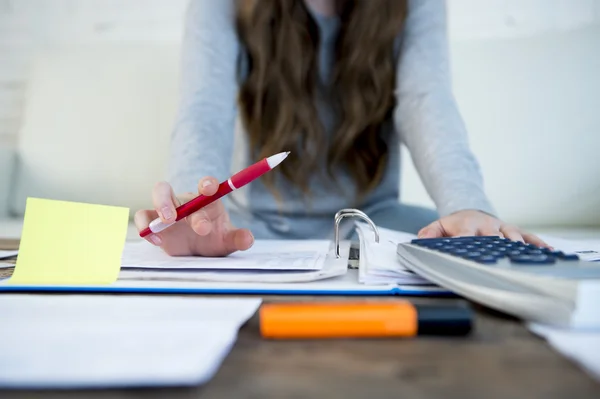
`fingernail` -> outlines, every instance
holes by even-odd
[[[168,220],[172,218],[173,214],[171,208],[167,206],[166,206],[161,209],[161,213],[164,219]]]
[[[255,239],[252,233],[250,233],[251,241],[250,246],[249,244],[249,248],[250,248],[254,245]]]
[[[157,246],[159,246],[162,244],[162,240],[158,236],[154,235],[149,235],[148,238],[151,243]]]
[[[206,180],[202,183],[202,187],[204,188],[209,186],[213,183],[212,182],[211,180]]]

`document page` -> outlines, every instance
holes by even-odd
[[[126,243],[122,258],[122,268],[161,269],[209,269],[222,270],[226,269],[233,270],[319,270],[323,268],[323,264],[332,242],[326,240],[256,240],[254,244],[249,250],[236,252],[226,257],[170,256],[160,249],[144,241],[132,243]]]
[[[236,340],[238,328],[256,312],[262,300],[254,298],[237,299],[149,296],[62,295],[10,295],[0,295],[0,313],[2,317],[0,332],[0,387],[57,388],[170,386],[195,385],[204,383],[212,377]]]

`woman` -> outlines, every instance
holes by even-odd
[[[187,16],[183,52],[182,102],[172,141],[170,185],[164,181],[156,185],[153,192],[154,210],[138,211],[135,220],[140,230],[158,216],[165,222],[174,221],[175,207],[199,194],[213,195],[219,183],[236,171],[262,158],[283,151],[292,151],[289,157],[277,168],[245,188],[220,200],[160,233],[149,236],[148,240],[173,255],[219,256],[250,248],[255,238],[325,238],[332,234],[333,216],[340,208],[357,207],[366,212],[377,225],[430,237],[465,235],[495,235],[545,245],[536,237],[498,220],[485,194],[478,164],[469,148],[466,132],[451,92],[448,65],[445,3],[441,0],[192,0]],[[437,207],[437,212],[399,203],[400,144],[407,146],[425,186]],[[245,160],[232,168],[235,119],[240,114]]]

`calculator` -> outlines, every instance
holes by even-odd
[[[600,298],[600,262],[590,262],[581,260],[578,255],[567,253],[495,236],[476,236],[427,239],[415,239],[410,242],[396,245],[398,260],[404,267],[432,282],[444,287],[457,294],[495,309],[529,321],[570,328],[600,328],[600,313],[597,309]]]
[[[577,254],[572,254],[496,236],[467,236],[465,237],[433,238],[429,239],[413,239],[410,243],[399,244],[398,249],[399,253],[411,254],[413,260],[434,263],[438,269],[450,264],[461,264],[465,266],[486,266],[477,268],[480,270],[501,271],[550,276],[572,279],[600,279],[600,263],[582,261]]]

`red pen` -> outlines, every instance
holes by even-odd
[[[237,189],[238,189],[253,181],[274,168],[282,162],[289,154],[289,152],[282,152],[261,160],[241,171],[235,174],[226,181],[222,182],[214,195],[210,196],[201,195],[182,205],[176,208],[176,212],[177,216],[175,222],[165,224],[158,218],[152,221],[147,228],[144,229],[139,233],[140,237],[145,237],[152,233],[157,233],[164,230],[178,221],[186,217]]]

